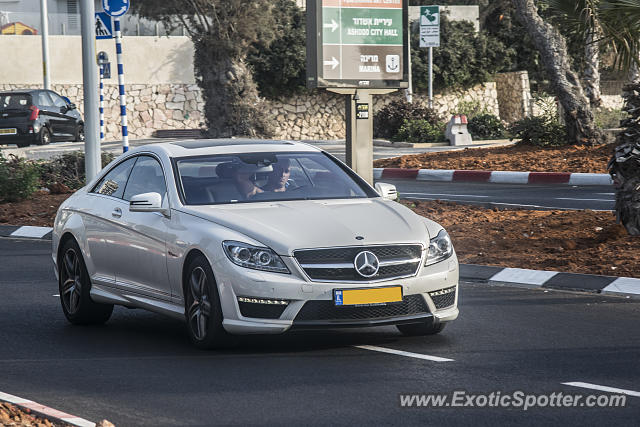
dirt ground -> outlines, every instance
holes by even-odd
[[[403,202],[419,214],[439,222],[449,232],[461,263],[477,264],[532,269],[615,276],[640,277],[640,238],[629,236],[624,228],[616,223],[614,213],[587,211],[561,211],[503,210],[491,209],[438,201]]]
[[[574,147],[542,148],[525,145],[515,145],[503,147],[485,148],[467,148],[463,150],[453,151],[433,152],[378,160],[374,162],[374,167],[382,168],[438,169],[461,170],[491,170],[514,171],[557,172],[607,173],[606,167],[615,147],[615,143],[603,146],[591,147],[578,146]]]
[[[623,227],[616,224],[614,214],[609,212],[569,211],[497,210],[445,202],[419,202],[403,201],[407,205],[419,214],[437,221],[447,229],[451,236],[461,262],[466,263],[618,276],[640,277],[640,239],[629,237]],[[52,226],[58,206],[69,194],[51,195],[41,192],[32,199],[18,203],[0,203],[0,224],[19,225]]]
[[[0,426],[19,426],[48,427],[54,427],[61,425],[52,423],[49,420],[43,419],[30,413],[30,411],[25,411],[9,403],[0,402]]]

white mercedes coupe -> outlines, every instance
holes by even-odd
[[[439,224],[417,215],[398,202],[394,185],[378,183],[375,189],[333,156],[315,147],[298,142],[230,139],[185,141],[142,146],[125,153],[103,169],[98,176],[62,204],[55,218],[52,253],[64,315],[73,324],[103,323],[109,319],[115,304],[133,308],[143,308],[185,320],[189,337],[198,348],[214,348],[228,345],[236,334],[282,333],[293,328],[325,328],[394,325],[406,335],[424,335],[437,333],[458,316],[458,262],[449,235]]]

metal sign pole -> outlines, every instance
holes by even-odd
[[[100,143],[103,144],[104,142],[104,134],[105,130],[104,121],[104,87],[103,83],[104,77],[104,65],[100,65],[100,84],[99,82],[100,90],[99,98],[100,104],[99,103],[100,123]]]
[[[98,139],[99,130],[98,111],[98,100],[96,96],[98,85],[98,73],[96,60],[95,41],[95,8],[93,0],[82,0],[81,7],[82,56],[83,72],[83,86],[85,121],[84,125],[85,135],[85,159],[86,181],[88,182],[96,176],[101,167],[101,162],[100,147]]]
[[[433,108],[433,47],[429,47],[428,56],[428,104],[429,108]]]
[[[119,18],[115,18],[114,21],[116,46],[117,60],[118,78],[120,101],[120,110],[122,133],[123,152],[127,152],[129,149],[127,124],[126,105],[126,100],[124,76],[122,54],[122,43],[120,22]]]
[[[48,17],[47,0],[40,0],[41,12],[41,31],[42,53],[43,73],[44,89],[50,90],[50,84],[49,59],[48,36]]]

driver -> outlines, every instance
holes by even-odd
[[[265,191],[282,192],[286,191],[289,184],[290,173],[290,160],[287,158],[282,158],[276,163],[272,164],[273,170],[269,175],[267,183],[261,189]]]

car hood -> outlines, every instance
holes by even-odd
[[[248,204],[202,206],[185,206],[186,212],[237,231],[270,247],[281,255],[291,255],[294,249],[327,247],[419,242],[428,247],[429,237],[423,219],[401,204],[380,199],[353,199],[349,200],[292,201],[280,202],[259,202]],[[355,236],[363,236],[363,240],[357,240]]]

